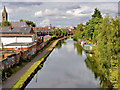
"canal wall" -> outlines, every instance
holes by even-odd
[[[64,38],[59,39],[53,42],[52,46],[45,55],[44,55],[36,62],[31,66],[28,70],[19,80],[12,88],[22,88],[22,89],[26,87],[26,86],[34,76],[37,72],[38,70],[42,68],[43,64],[44,63],[46,59],[55,47],[57,45],[58,41],[63,40],[61,39],[65,39],[68,37],[64,37]]]

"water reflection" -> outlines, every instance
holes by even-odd
[[[105,75],[102,71],[100,67],[98,62],[97,61],[94,57],[95,56],[92,57],[88,56],[85,60],[86,66],[94,73],[95,79],[99,79],[100,80],[100,84],[101,86],[99,87],[104,88],[109,88],[107,87],[112,88],[112,86],[110,82],[105,76]]]
[[[77,52],[79,55],[83,55],[82,54],[83,49],[78,42],[75,42],[74,44],[74,48],[78,49],[77,50]]]
[[[57,44],[55,48],[60,49],[64,43],[64,46],[66,44],[65,39],[61,40],[57,43]]]
[[[78,44],[71,39],[69,39],[59,42],[60,45],[56,45],[59,46],[59,49],[57,48],[56,47],[48,57],[45,62],[41,71],[38,71],[37,73],[26,87],[27,88],[96,88],[100,86],[99,83],[99,79],[95,79],[94,74],[87,67],[85,62],[86,56],[84,50],[83,52],[81,47],[81,49],[79,49]]]
[[[99,79],[100,83],[100,88],[112,88],[113,87],[113,83],[110,82],[110,77],[108,72],[109,70],[109,68],[101,68],[101,66],[102,62],[100,65],[99,58],[101,57],[95,57],[95,55],[93,54],[86,53],[87,59],[86,57],[85,62],[86,66],[90,69],[88,70],[91,70],[94,75],[94,76],[96,80]],[[83,50],[79,43],[77,41],[75,44],[74,42],[74,46],[77,50],[77,53],[80,55],[84,55],[82,54]],[[118,76],[113,77],[115,78]]]

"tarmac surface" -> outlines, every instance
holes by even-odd
[[[29,62],[18,71],[10,76],[8,79],[2,82],[2,86],[3,90],[5,88],[12,88],[13,85],[19,80],[22,75],[24,75],[27,70],[37,61],[45,54],[49,51],[49,49],[55,46],[59,40],[60,39],[56,40],[51,44],[53,45],[51,45],[46,49],[38,55],[32,60]]]

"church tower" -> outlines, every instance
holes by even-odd
[[[8,17],[8,15],[6,11],[5,6],[4,6],[2,14],[2,21],[7,21]]]

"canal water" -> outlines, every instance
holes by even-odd
[[[99,78],[95,78],[95,74],[90,70],[86,64],[86,61],[85,61],[87,57],[85,52],[82,49],[78,43],[69,38],[70,39],[62,40],[57,44],[57,45],[55,49],[53,50],[44,63],[43,68],[37,72],[30,82],[26,87],[27,88],[96,88],[100,86],[100,83]]]

